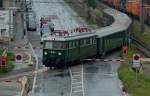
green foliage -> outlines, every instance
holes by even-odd
[[[15,54],[11,52],[8,52],[7,55],[8,57],[8,61],[14,61],[15,59]]]
[[[147,77],[143,74],[139,73],[138,76],[138,83],[135,82],[135,72],[130,69],[129,66],[129,65],[123,63],[123,65],[122,63],[119,69],[118,68],[118,73],[119,77],[122,81],[125,87],[129,93],[133,96],[149,96],[150,84],[150,77]]]
[[[95,9],[97,5],[97,0],[85,0],[88,6],[93,7],[91,8]]]
[[[0,52],[0,57],[2,55],[3,51],[1,49]]]
[[[147,45],[149,48],[150,46],[150,38],[149,40],[150,36],[150,33],[149,35],[150,31],[150,27],[146,25],[145,26],[145,32],[141,32],[140,29],[140,23],[134,20],[133,25],[132,33],[135,35],[133,36],[135,36],[140,40],[144,42],[146,46]]]

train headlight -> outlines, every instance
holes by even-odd
[[[58,54],[59,56],[63,54],[61,53],[60,51]]]
[[[45,55],[49,54],[45,51],[44,54]]]

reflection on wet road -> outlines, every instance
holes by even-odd
[[[120,65],[116,63],[118,62],[94,62],[96,63],[92,63],[86,64],[84,66],[84,82],[85,96],[121,96],[121,92],[120,85],[117,75],[116,71],[118,66]]]
[[[38,75],[37,82],[37,87],[35,91],[35,96],[69,96],[70,92],[70,80],[71,82],[69,72],[68,70],[53,70],[45,73],[41,73],[43,74]]]

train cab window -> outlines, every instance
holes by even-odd
[[[44,42],[44,48],[48,49],[52,49],[52,42]]]
[[[68,44],[63,42],[52,42],[48,41],[50,42],[45,42],[44,44],[44,48],[49,49],[63,49],[68,48]]]

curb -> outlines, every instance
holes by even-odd
[[[21,78],[21,82],[22,86],[21,95],[19,96],[27,96],[29,85],[28,78],[25,76]]]

